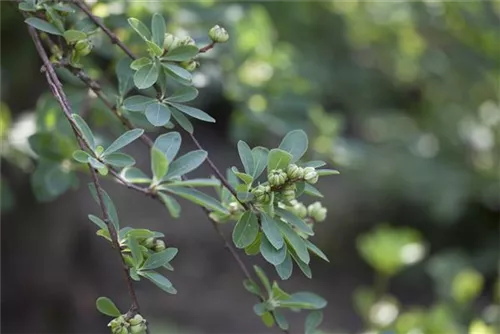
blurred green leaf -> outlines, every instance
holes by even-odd
[[[135,18],[129,18],[128,21],[129,25],[138,33],[140,37],[146,41],[151,40],[151,33],[147,27],[139,20]]]

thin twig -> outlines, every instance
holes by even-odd
[[[88,145],[83,138],[78,129],[71,115],[72,114],[71,107],[64,92],[62,85],[58,78],[52,65],[43,47],[39,36],[34,28],[28,27],[29,32],[33,40],[36,49],[43,62],[45,75],[50,88],[54,96],[60,105],[77,138],[78,143],[82,151]],[[110,222],[110,218],[106,209],[103,198],[103,190],[99,183],[97,175],[95,171],[90,164],[87,164],[96,190],[99,204],[103,218],[109,230],[113,246],[116,249],[121,260],[129,294],[132,300],[132,304],[127,315],[132,316],[139,312],[140,308],[133,284],[128,272],[128,268],[122,255],[119,244],[117,232],[113,225]]]

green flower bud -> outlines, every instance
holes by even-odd
[[[100,145],[97,146],[95,151],[97,155],[99,155],[103,153],[104,151],[104,147]]]
[[[154,237],[150,237],[150,238],[145,239],[142,244],[143,244],[143,246],[149,249],[152,249],[155,245],[155,239]]]
[[[307,215],[307,209],[305,205],[303,203],[297,202],[297,203],[293,205],[290,211],[300,218],[305,218]]]
[[[228,41],[229,39],[229,35],[226,30],[218,25],[213,26],[209,31],[209,36],[212,40],[213,42],[218,43],[224,43]]]
[[[286,173],[281,169],[276,169],[278,170],[271,170],[269,174],[268,175],[268,180],[270,185],[276,187],[283,185],[287,180],[288,177]]]
[[[309,183],[311,184],[315,184],[318,180],[319,177],[314,167],[307,167],[305,168],[304,169],[304,180]]]
[[[191,61],[185,61],[180,64],[183,68],[191,72],[192,71],[193,71],[198,67],[199,63],[193,60],[189,60]]]
[[[112,330],[112,333],[115,334],[128,334],[128,330],[127,328],[123,326],[124,327],[118,327],[114,330]]]
[[[124,260],[126,264],[130,267],[134,267],[135,265],[135,263],[131,256],[127,255],[123,255]]]
[[[136,314],[133,318],[129,319],[129,321],[128,321],[132,326],[140,324],[144,322],[145,322],[145,320],[140,314]]]
[[[169,33],[165,33],[164,37],[164,41],[163,48],[166,50],[171,50],[176,48],[181,45],[180,44],[181,40],[175,36]]]
[[[229,211],[232,213],[239,211],[241,207],[238,202],[230,202],[228,206]]]
[[[166,246],[164,241],[159,239],[155,241],[154,250],[155,252],[159,252],[165,250]]]
[[[304,169],[300,167],[295,164],[290,164],[287,168],[286,173],[287,171],[288,178],[293,180],[302,179],[304,176]]]
[[[195,42],[193,38],[189,36],[187,36],[180,40],[179,45],[195,45]]]
[[[75,50],[80,56],[84,56],[88,55],[91,51],[93,47],[92,43],[87,39],[83,39],[85,40],[79,40],[75,45]]]
[[[137,325],[132,325],[130,328],[130,333],[135,334],[142,334],[146,332],[147,327],[145,323],[141,323]]]
[[[294,199],[295,199],[295,190],[291,189],[289,189],[282,192],[282,194],[283,198],[288,202]]]
[[[260,185],[252,189],[251,193],[255,196],[257,202],[266,203],[269,201],[270,197],[270,195],[269,194],[271,190],[269,186],[267,185]]]
[[[322,206],[320,202],[314,202],[314,203],[308,206],[308,215],[312,218],[317,222],[325,221],[327,213],[327,209]]]

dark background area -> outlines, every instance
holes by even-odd
[[[463,330],[472,319],[483,317],[485,306],[492,304],[499,263],[499,179],[500,109],[498,100],[500,67],[500,2],[291,2],[204,2],[182,3],[105,1],[93,8],[135,51],[140,47],[136,36],[127,30],[126,17],[133,16],[148,22],[153,12],[163,12],[170,32],[189,32],[201,46],[207,43],[206,31],[214,24],[221,24],[230,32],[231,40],[203,56],[194,81],[201,93],[195,104],[218,120],[215,125],[195,123],[197,137],[221,170],[239,164],[236,143],[240,138],[252,145],[274,146],[291,129],[302,128],[310,135],[310,159],[322,159],[342,173],[321,182],[318,187],[325,195],[323,203],[329,210],[328,220],[318,226],[315,240],[332,262],[312,261],[313,279],[309,280],[298,273],[282,284],[288,290],[308,290],[321,294],[329,301],[322,329],[329,334],[343,330],[353,334],[372,327],[362,320],[353,302],[353,295],[360,286],[371,286],[377,273],[359,253],[359,236],[383,224],[419,230],[426,253],[422,261],[407,267],[392,279],[386,292],[398,298],[400,314],[413,304],[427,310],[450,301],[450,292],[442,290],[462,268],[473,268],[484,277],[484,286],[470,307],[445,320]],[[116,260],[107,243],[95,236],[95,228],[85,216],[98,211],[87,190],[88,174],[79,175],[80,187],[47,202],[39,202],[29,180],[37,164],[26,143],[43,108],[42,100],[50,99],[38,58],[19,12],[10,2],[1,1],[2,148],[2,229],[1,233],[2,279],[2,333],[105,333],[108,319],[95,310],[95,298],[106,294],[125,309],[129,299]],[[103,184],[116,203],[121,219],[133,227],[143,226],[164,232],[167,243],[180,249],[169,277],[179,292],[176,296],[165,295],[146,283],[137,284],[140,302],[159,333],[260,333],[277,331],[265,328],[252,311],[253,297],[242,288],[242,276],[201,210],[184,200],[182,218],[173,221],[161,205],[108,181]],[[99,69],[102,81],[114,86],[113,56],[122,55],[99,31],[94,37],[95,48],[89,65]],[[114,138],[120,129],[94,100],[89,114],[104,137]],[[140,167],[148,168],[149,153],[137,142],[128,149],[136,158]],[[303,316],[291,316],[292,333],[300,333]],[[195,148],[188,138],[183,138],[182,153]],[[83,90],[71,81],[65,81],[70,93]],[[193,176],[208,176],[211,171],[203,165]],[[273,270],[254,258],[247,258],[248,264],[259,263],[272,274]],[[229,237],[232,224],[222,226]]]

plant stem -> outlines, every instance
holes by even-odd
[[[35,29],[29,26],[28,29],[35,45],[37,51],[43,62],[45,75],[50,88],[54,96],[60,105],[65,116],[73,129],[79,145],[82,150],[89,145],[84,140],[77,127],[71,115],[72,114],[71,107],[64,92],[62,85],[55,72],[54,68],[47,55],[43,47],[39,36]],[[132,304],[127,315],[132,316],[139,312],[140,308],[133,284],[128,272],[128,268],[125,262],[120,250],[117,232],[111,222],[103,200],[103,190],[99,183],[97,175],[95,171],[89,163],[88,167],[97,193],[99,205],[102,213],[103,219],[106,223],[109,230],[113,246],[116,250],[121,260],[129,294],[132,300]]]

